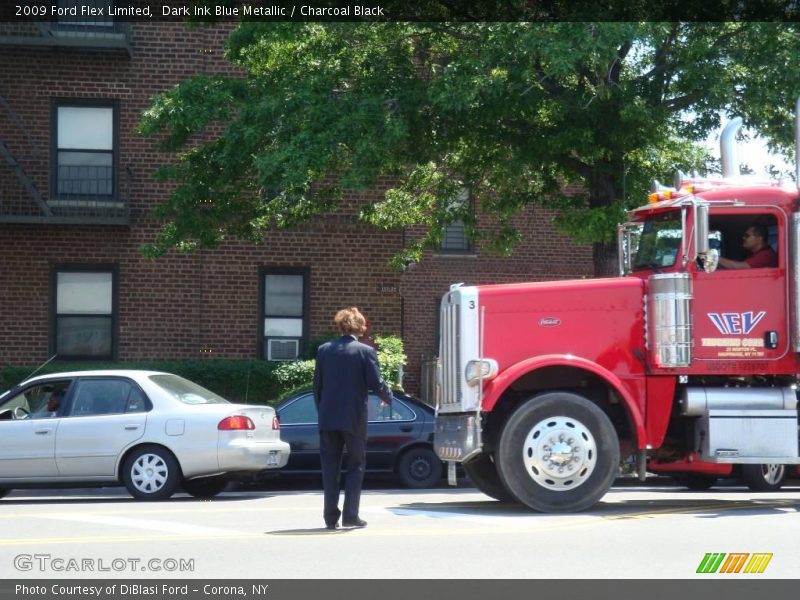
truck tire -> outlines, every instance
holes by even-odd
[[[617,434],[609,418],[598,406],[578,395],[566,392],[547,392],[527,400],[511,415],[500,435],[500,441],[495,458],[500,477],[508,491],[522,503],[539,512],[573,512],[588,509],[601,499],[611,486],[619,470],[619,444]]]
[[[481,454],[477,459],[462,465],[467,476],[476,488],[488,496],[502,502],[517,502],[504,486],[498,474],[496,466],[489,454]]]
[[[704,473],[684,473],[674,476],[675,481],[680,485],[685,487],[690,490],[695,491],[704,491],[710,489],[717,482],[717,477],[713,475]]]
[[[786,479],[786,469],[785,465],[779,464],[762,464],[760,465],[742,465],[742,477],[747,486],[754,491],[774,491],[781,488]]]

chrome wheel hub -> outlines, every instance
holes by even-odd
[[[586,481],[593,471],[597,462],[597,450],[595,441],[589,430],[581,423],[575,419],[562,416],[558,416],[539,421],[530,431],[526,437],[523,449],[523,461],[529,476],[538,484],[550,490],[565,491],[576,488]]]
[[[761,468],[765,482],[771,485],[775,485],[780,482],[784,474],[785,466],[781,464],[763,464]]]
[[[131,470],[131,479],[135,488],[141,492],[151,494],[159,491],[165,484],[169,473],[167,465],[161,457],[155,454],[144,454],[138,458],[133,464]]]

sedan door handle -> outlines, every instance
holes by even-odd
[[[46,435],[48,434],[53,430],[49,429],[39,429],[34,431],[34,433],[37,435]]]
[[[408,425],[402,425],[404,426],[400,426],[400,430],[404,432],[408,432],[412,431],[413,427],[414,426]]]
[[[126,430],[135,430],[139,429],[140,426],[136,424],[127,424],[129,425],[125,425],[124,428]]]

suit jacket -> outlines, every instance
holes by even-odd
[[[318,350],[314,375],[314,397],[318,411],[318,421],[320,430],[344,431],[350,433],[366,432],[367,414],[367,398],[370,390],[378,394],[385,402],[390,403],[392,398],[390,387],[381,379],[376,351],[348,335],[322,345]]]

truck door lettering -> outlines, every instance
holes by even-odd
[[[721,334],[726,335],[748,335],[755,327],[766,315],[766,311],[761,311],[755,315],[753,311],[738,313],[706,313],[709,318]]]

